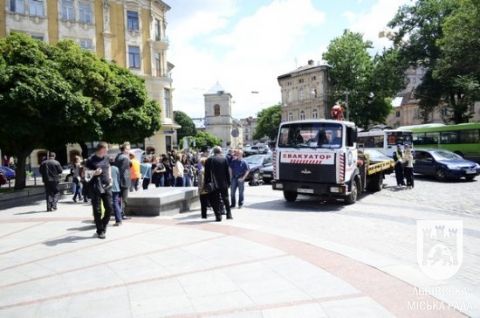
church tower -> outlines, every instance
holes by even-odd
[[[204,95],[205,111],[205,130],[221,139],[223,147],[231,146],[236,147],[232,143],[232,131],[234,123],[232,116],[232,95],[224,90],[224,89],[218,82]]]

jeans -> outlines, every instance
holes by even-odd
[[[165,181],[164,174],[160,174],[157,176],[155,176],[154,181],[155,187],[164,187],[165,185]]]
[[[245,181],[241,181],[239,178],[236,177],[232,178],[231,189],[231,205],[234,206],[236,205],[236,192],[238,187],[239,193],[239,198],[238,202],[239,206],[243,206],[244,196],[244,187]]]
[[[173,186],[178,187],[183,187],[184,185],[184,178],[182,177],[176,177],[175,180],[175,185]]]
[[[191,187],[192,185],[192,177],[188,174],[184,174],[183,181],[183,186],[186,187]]]
[[[79,201],[80,200],[82,200],[82,186],[80,182],[78,181],[74,181],[73,184],[74,191],[72,192],[74,193],[73,200],[76,201],[78,196]]]
[[[131,183],[130,190],[131,192],[136,191],[138,191],[139,181],[139,179],[131,179]]]
[[[122,216],[121,197],[121,192],[112,192],[112,201],[115,218],[115,221],[118,223],[122,222]]]
[[[121,188],[120,196],[121,200],[121,209],[122,217],[125,216],[125,212],[127,205],[129,190],[128,188]]]
[[[112,194],[111,190],[106,190],[105,193],[100,194],[98,193],[92,193],[92,202],[93,214],[95,222],[97,234],[105,233],[107,228],[107,227],[113,207],[112,206]],[[102,217],[102,211],[101,206],[102,202],[105,210]]]
[[[143,190],[147,190],[149,185],[150,185],[150,178],[144,178],[142,184],[142,186]]]

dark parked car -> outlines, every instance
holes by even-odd
[[[245,181],[248,181],[250,186],[255,186],[260,184],[261,180],[260,173],[260,169],[268,166],[272,164],[272,154],[266,154],[264,155],[253,155],[245,158],[245,161],[248,163],[250,171]]]
[[[8,167],[4,166],[0,166],[0,170],[6,178],[8,180],[16,179],[15,178],[15,170],[12,169]]]
[[[415,155],[414,172],[418,174],[434,176],[439,180],[454,179],[459,179],[463,177],[470,181],[480,174],[480,165],[472,161],[467,160],[456,154],[447,150],[435,149],[415,149]]]
[[[270,184],[273,179],[273,164],[271,165],[269,165],[260,169],[260,176],[263,183]]]

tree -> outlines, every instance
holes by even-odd
[[[444,58],[446,42],[444,40],[446,23],[451,25],[448,37],[453,40],[448,43],[453,44],[454,32],[460,37],[469,38],[470,35],[464,34],[464,24],[458,15],[455,21],[447,22],[460,8],[465,7],[465,1],[449,0],[419,0],[412,5],[402,6],[389,24],[395,31],[393,39],[395,46],[399,48],[401,59],[406,63],[414,67],[422,67],[427,70],[421,83],[417,88],[415,94],[420,101],[419,105],[425,122],[429,120],[429,114],[439,105],[446,103],[452,111],[453,115],[451,118],[446,118],[447,121],[452,120],[457,123],[467,120],[469,115],[465,113],[465,102],[469,99],[463,100],[458,96],[465,96],[461,86],[468,82],[467,78],[461,79],[449,76],[444,76],[445,68],[438,64]],[[455,41],[458,50],[469,50],[469,46],[463,46],[464,42]],[[466,85],[471,88],[475,83]],[[471,15],[478,11],[472,10]],[[476,2],[478,8],[478,0],[473,1]],[[455,62],[451,58],[449,62]],[[456,61],[460,61],[457,56]]]
[[[277,136],[278,130],[281,120],[281,114],[282,112],[281,105],[277,104],[279,105],[274,105],[264,109],[260,111],[257,115],[257,125],[254,134],[253,138],[258,140],[267,137],[271,140],[275,140]]]
[[[480,57],[478,53],[480,50],[480,0],[461,0],[459,3],[459,8],[446,18],[443,24],[443,37],[437,40],[441,53],[436,66],[433,71],[433,77],[439,81],[444,86],[450,88],[448,91],[449,95],[446,100],[451,110],[451,119],[456,123],[468,121],[472,116],[472,107],[476,101],[480,99]]]
[[[5,152],[14,155],[17,159],[15,189],[25,188],[25,159],[36,148],[42,147],[49,148],[70,143],[104,139],[109,142],[121,142],[125,140],[137,141],[151,135],[160,128],[160,108],[158,104],[149,99],[143,80],[127,70],[101,60],[91,53],[81,49],[71,41],[59,42],[56,46],[35,40],[25,34],[15,33],[0,41],[0,133],[0,148]]]
[[[369,41],[364,41],[361,34],[345,30],[343,35],[331,41],[323,57],[331,67],[330,74],[332,85],[330,92],[330,99],[346,105],[348,97],[347,117],[355,122],[360,126],[366,128],[372,123],[384,122],[391,110],[391,100],[402,86],[403,82],[403,70],[398,64],[398,51],[391,49],[372,57],[368,51],[372,46]]]
[[[193,138],[194,142],[195,140],[195,145],[197,149],[204,149],[210,147],[218,146],[222,143],[221,139],[208,132],[203,131],[199,131]]]
[[[179,124],[181,128],[177,130],[177,136],[178,140],[182,140],[184,137],[197,135],[197,133],[195,125],[192,119],[185,113],[181,111],[174,111],[174,118],[175,122]]]

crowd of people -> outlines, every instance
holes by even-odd
[[[394,152],[393,157],[395,164],[395,175],[398,188],[399,187],[405,187],[405,185],[407,189],[413,189],[414,185],[414,159],[412,149],[410,145],[405,145],[404,149],[402,149],[401,145],[397,145],[396,151]]]
[[[232,150],[224,155],[221,147],[214,147],[212,152],[195,152],[187,150],[181,152],[174,150],[160,156],[148,155],[138,158],[132,153],[128,142],[119,146],[120,152],[114,156],[108,156],[108,144],[104,142],[98,142],[95,152],[86,161],[77,155],[71,165],[73,202],[91,202],[98,238],[105,239],[106,231],[111,215],[115,217],[114,226],[120,226],[128,217],[125,213],[128,202],[128,194],[133,191],[146,190],[152,187],[198,187],[201,206],[201,217],[207,219],[207,209],[212,207],[216,221],[221,221],[224,214],[227,219],[232,219],[232,208],[242,208],[244,201],[244,184],[249,172],[248,164],[243,158],[243,153],[240,149]],[[59,183],[63,169],[60,164],[55,158],[55,153],[51,152],[48,158],[41,164],[40,169],[46,192],[47,211],[56,211],[59,197]],[[235,199],[238,191],[238,201]]]

